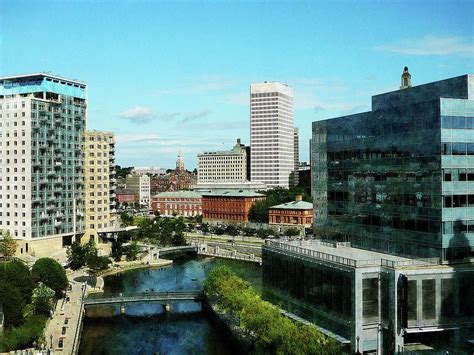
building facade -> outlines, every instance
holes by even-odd
[[[348,242],[301,241],[274,241],[268,240],[262,248],[262,273],[264,297],[273,302],[281,304],[283,308],[314,323],[341,344],[347,353],[366,354],[412,354],[419,350],[432,354],[471,354],[473,349],[469,341],[474,336],[474,309],[472,305],[474,274],[472,266],[465,264],[461,266],[432,264],[418,259],[413,259],[352,247]]]
[[[376,354],[425,350],[438,353],[472,352],[468,341],[474,337],[474,287],[474,230],[470,229],[474,215],[474,200],[470,193],[474,183],[474,76],[466,75],[418,86],[411,86],[409,73],[405,68],[400,90],[372,96],[372,111],[322,121],[314,122],[311,149],[311,170],[315,234],[330,240],[307,244],[297,242],[288,246],[270,243],[264,248],[263,267],[264,280],[286,299],[287,307],[293,307],[350,343],[350,351]],[[277,281],[276,274],[284,275],[285,280]]]
[[[474,219],[474,172],[474,98],[473,94],[474,78],[470,74],[458,77],[378,95],[372,97],[372,111],[313,123],[312,152],[312,191],[316,226],[364,248],[401,255],[426,258],[437,258],[444,262],[467,260],[474,255],[474,232],[469,229]]]
[[[299,157],[299,129],[295,127],[294,130],[294,168],[291,181],[292,186],[297,186],[299,182],[299,164],[300,166]]]
[[[241,144],[240,139],[237,139],[237,142],[231,151],[224,151],[206,152],[198,155],[198,184],[215,183],[241,183],[247,181],[247,152],[244,145]]]
[[[150,167],[134,167],[131,173],[138,174],[161,175],[165,175],[166,173],[166,169],[158,167],[148,166]]]
[[[251,191],[239,190],[241,191],[227,191],[211,193],[202,192],[202,206],[203,220],[209,222],[221,222],[238,224],[239,223],[247,223],[250,208],[258,201],[262,201],[266,198],[265,195]]]
[[[280,225],[289,225],[302,226],[306,228],[311,228],[313,223],[313,204],[302,200],[302,196],[300,195],[296,197],[296,200],[278,205],[272,206],[269,209],[269,224]]]
[[[293,98],[293,90],[286,85],[276,82],[266,82],[262,83],[251,84],[250,91],[250,134],[251,156],[251,181],[263,183],[270,187],[283,187],[288,188],[290,184],[290,175],[295,171],[294,154]]]
[[[138,202],[138,194],[136,193],[132,190],[122,189],[118,189],[120,190],[116,190],[116,198],[118,205],[121,205],[125,203],[129,204],[133,204],[137,202]]]
[[[202,198],[201,194],[193,191],[176,191],[172,192],[162,192],[152,197],[152,208],[154,212],[159,212],[163,216],[175,216],[173,215],[188,217],[194,217],[202,214]]]
[[[150,177],[147,175],[141,175],[131,174],[126,177],[126,189],[131,191],[138,196],[138,200],[139,204],[143,206],[150,207],[151,200]]]
[[[115,181],[115,139],[113,133],[109,132],[91,131],[84,132],[84,160],[85,206],[85,218],[84,235],[81,242],[86,243],[92,240],[96,243],[99,243],[98,231],[115,225],[116,206]]]
[[[181,151],[180,151],[177,158],[176,165],[176,169],[171,171],[165,175],[153,176],[151,179],[151,190],[152,194],[156,194],[160,192],[173,191],[186,190],[190,190],[196,187],[197,181],[197,175],[186,170],[184,163],[183,155]]]
[[[87,114],[87,95],[85,83],[45,74],[35,74],[0,78],[0,229],[8,230],[19,243],[19,252],[40,255],[50,254],[78,238],[83,234],[84,195],[82,146]]]

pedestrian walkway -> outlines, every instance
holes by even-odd
[[[45,337],[48,344],[48,348],[53,348],[55,352],[60,352],[66,354],[73,354],[73,351],[77,351],[76,347],[79,339],[82,324],[83,302],[83,298],[87,296],[87,284],[75,281],[74,278],[85,275],[83,271],[78,271],[68,276],[72,289],[66,293],[66,297],[58,301],[52,318],[48,323],[45,332]]]

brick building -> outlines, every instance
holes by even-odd
[[[307,228],[311,228],[313,221],[313,204],[308,202],[302,201],[302,196],[298,195],[294,201],[270,207],[269,210],[269,224],[290,225],[301,225]]]
[[[116,190],[116,195],[117,203],[120,204],[126,203],[131,204],[138,202],[138,194],[132,191],[132,190],[123,189],[121,190]]]
[[[229,191],[210,193],[202,193],[202,209],[204,221],[211,222],[247,223],[248,219],[249,211],[253,204],[258,201],[264,200],[267,196],[252,191],[240,190],[238,191]]]
[[[202,214],[202,197],[200,193],[189,191],[175,191],[171,192],[162,192],[152,197],[152,208],[154,212],[158,212],[162,215],[167,216],[165,215],[191,216],[197,216]]]

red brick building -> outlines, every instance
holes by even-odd
[[[241,190],[239,191],[228,191],[212,193],[202,193],[202,208],[204,221],[243,223],[248,222],[248,217],[249,211],[253,204],[258,201],[264,200],[266,196],[262,194],[250,191]]]
[[[197,216],[202,214],[202,195],[193,191],[175,191],[173,192],[162,192],[152,197],[152,208],[154,212],[158,211],[161,215],[168,216],[175,215],[188,217],[191,216]]]
[[[132,190],[128,190],[124,189],[125,190],[117,190],[115,191],[117,202],[118,204],[122,204],[126,202],[126,203],[131,204],[138,202],[138,194],[134,193]]]
[[[270,207],[269,210],[269,224],[292,225],[301,225],[306,228],[310,228],[313,223],[313,204],[308,202],[302,201],[302,196],[297,196],[295,201],[293,201],[286,203]]]

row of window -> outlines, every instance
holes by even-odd
[[[441,119],[441,127],[444,129],[474,129],[474,117],[452,116],[442,116]]]

